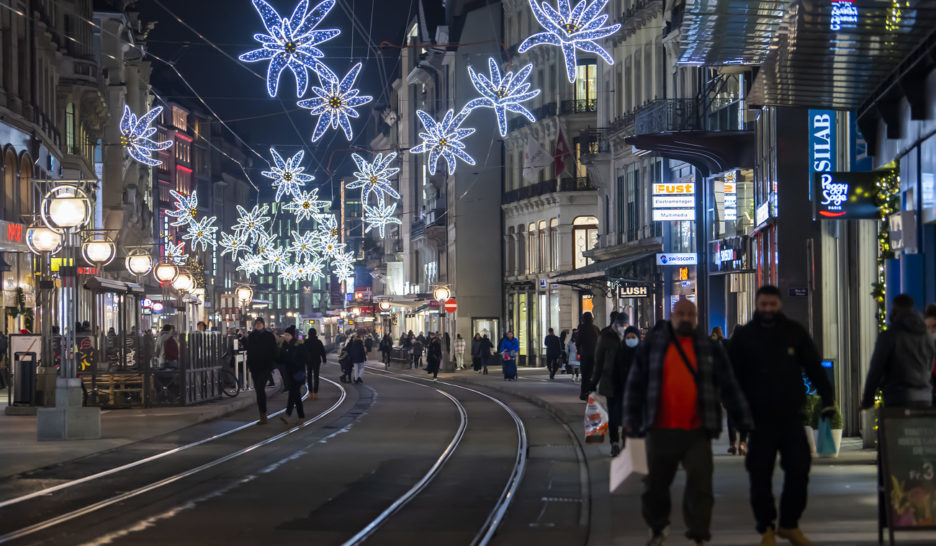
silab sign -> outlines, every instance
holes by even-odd
[[[835,156],[836,128],[836,112],[832,110],[809,110],[809,168],[811,178],[817,173],[830,172],[836,169]],[[810,200],[815,199],[815,194],[810,187]]]

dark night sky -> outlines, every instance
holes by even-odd
[[[405,22],[416,7],[416,0],[340,0],[317,29],[339,28],[343,34],[319,46],[326,54],[325,62],[341,77],[357,62],[365,63],[356,83],[362,94],[374,96],[374,102],[359,109],[362,118],[352,120],[355,142],[349,144],[340,130],[329,131],[316,145],[310,142],[316,119],[296,106],[295,80],[289,70],[282,72],[277,99],[268,98],[264,80],[250,72],[265,75],[268,62],[240,63],[236,56],[259,46],[252,38],[253,34],[266,31],[250,0],[143,0],[140,5],[145,20],[158,22],[148,39],[148,48],[155,55],[173,63],[194,89],[223,120],[228,121],[236,133],[265,157],[269,156],[268,149],[273,144],[284,156],[305,148],[307,172],[311,169],[320,184],[327,179],[324,169],[333,150],[354,146],[366,146],[365,125],[372,106],[386,104],[389,85],[399,74],[399,48],[383,48],[383,59],[388,81],[381,81],[376,54],[368,45],[379,46],[380,42],[403,43]],[[185,88],[176,75],[161,63],[154,60],[154,86],[159,90],[161,81],[176,94]],[[334,175],[347,174],[353,165],[349,152],[335,152],[332,168]],[[298,0],[267,0],[283,16],[291,14]],[[231,56],[233,60],[211,46],[177,20],[176,16]],[[354,30],[342,6],[357,15],[364,32]],[[310,71],[310,87],[318,84],[318,78]],[[320,0],[311,0],[313,8]],[[313,94],[309,89],[304,98]]]

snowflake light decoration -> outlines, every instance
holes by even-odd
[[[193,250],[198,250],[199,247],[205,251],[210,244],[213,248],[218,244],[215,240],[215,232],[219,229],[214,224],[216,217],[206,217],[199,221],[192,220],[189,224],[187,233],[182,238],[187,240],[191,240],[191,246]]]
[[[333,273],[340,279],[346,279],[353,276],[353,255],[350,253],[342,253],[333,259]]]
[[[285,264],[280,267],[279,272],[279,277],[284,281],[288,283],[297,281],[302,274],[305,274],[300,271],[300,266],[293,264]]]
[[[172,226],[186,226],[195,221],[198,211],[198,202],[197,195],[194,191],[188,196],[182,195],[174,190],[170,190],[170,195],[176,200],[176,208],[166,212],[167,215],[178,219],[171,223]]]
[[[272,246],[268,248],[262,256],[266,263],[270,265],[274,271],[281,271],[283,267],[288,266],[288,259],[287,250],[281,247]]]
[[[377,227],[380,237],[385,237],[386,226],[389,224],[401,224],[401,220],[394,215],[397,203],[386,204],[382,201],[375,206],[363,205],[364,213],[364,221],[367,226],[364,233],[366,233]]]
[[[531,122],[536,122],[535,116],[525,107],[519,103],[531,100],[540,94],[541,90],[528,91],[532,84],[525,82],[533,70],[533,65],[529,64],[524,67],[516,74],[511,71],[502,77],[497,61],[493,58],[489,58],[489,67],[490,77],[475,72],[471,66],[467,68],[474,87],[482,96],[471,101],[464,107],[464,111],[471,111],[477,108],[493,108],[496,114],[500,136],[505,138],[508,129],[507,120],[507,112],[521,114]]]
[[[263,271],[263,269],[266,263],[262,257],[257,255],[248,255],[241,260],[237,268],[238,271],[243,271],[249,275],[256,275]]]
[[[315,217],[319,224],[318,227],[318,231],[331,236],[336,242],[341,234],[338,226],[337,217],[333,214],[320,214]]]
[[[420,119],[426,131],[418,134],[423,141],[409,151],[413,153],[420,153],[429,152],[428,166],[430,174],[435,175],[440,156],[446,160],[449,174],[454,174],[457,165],[456,158],[460,159],[470,165],[475,165],[475,160],[464,151],[465,145],[461,140],[474,133],[476,129],[470,128],[461,128],[460,126],[470,112],[463,111],[456,116],[450,108],[441,122],[437,122],[426,112],[417,109],[417,115]]]
[[[263,0],[253,0],[253,5],[262,18],[265,27],[269,34],[256,33],[253,38],[261,44],[261,48],[240,55],[239,59],[244,62],[253,62],[270,60],[266,77],[267,91],[270,97],[276,97],[280,76],[287,67],[295,75],[298,97],[303,97],[308,87],[308,69],[313,68],[317,58],[324,57],[324,52],[316,46],[339,35],[339,29],[315,30],[315,28],[335,5],[336,0],[325,0],[309,11],[308,0],[300,0],[290,18],[281,17],[272,6]]]
[[[361,63],[357,64],[341,79],[330,69],[319,61],[315,68],[322,86],[311,88],[316,97],[300,101],[296,104],[302,108],[310,109],[310,114],[319,118],[311,140],[316,143],[330,127],[336,129],[340,126],[348,141],[352,140],[353,132],[350,122],[350,118],[359,118],[359,113],[354,109],[372,101],[374,97],[359,95],[360,91],[352,87],[362,67]]]
[[[571,9],[570,0],[557,0],[557,8],[546,2],[537,5],[538,0],[529,0],[534,16],[545,31],[531,35],[518,47],[518,52],[523,53],[536,45],[553,45],[561,48],[565,61],[568,81],[574,83],[576,78],[576,50],[597,54],[609,64],[615,64],[612,56],[595,41],[608,37],[618,31],[622,27],[619,23],[607,27],[603,26],[608,19],[608,15],[599,15],[610,0],[581,0]]]
[[[314,231],[309,231],[301,234],[293,230],[293,240],[288,249],[295,257],[297,261],[309,260],[317,257],[317,249],[319,240],[317,235]]]
[[[166,257],[172,260],[175,265],[183,265],[187,263],[188,257],[184,250],[185,246],[184,240],[176,244],[169,241],[165,242],[165,251]]]
[[[157,129],[149,126],[163,110],[161,106],[154,108],[139,118],[131,112],[129,106],[125,105],[122,117],[119,123],[120,139],[121,145],[128,150],[131,157],[140,163],[150,166],[159,166],[162,162],[152,158],[152,152],[168,149],[173,144],[171,140],[160,142],[155,141],[151,137],[156,133]]]
[[[351,156],[359,170],[354,173],[355,180],[347,185],[346,189],[362,189],[361,200],[365,204],[370,193],[375,193],[380,203],[384,202],[385,196],[398,200],[400,196],[390,182],[390,178],[399,172],[400,168],[391,168],[390,165],[398,155],[394,152],[389,154],[384,158],[382,154],[378,153],[372,162],[368,162],[355,152]]]
[[[220,235],[222,240],[218,243],[222,248],[221,256],[223,256],[230,253],[234,262],[238,261],[238,257],[241,252],[249,253],[251,249],[247,242],[246,238],[238,235],[232,235],[222,232]]]
[[[236,206],[239,217],[236,223],[233,227],[236,235],[241,238],[253,242],[264,233],[264,224],[271,219],[263,214],[267,214],[268,205],[255,205],[249,213],[246,209],[239,205]]]
[[[275,247],[276,239],[274,235],[267,233],[262,233],[258,238],[256,242],[257,250],[256,254],[262,258]]]
[[[270,151],[274,161],[270,171],[266,171],[260,172],[263,176],[274,180],[273,185],[277,190],[274,201],[279,202],[282,196],[286,194],[296,197],[299,192],[299,188],[303,186],[308,182],[314,180],[314,176],[304,173],[305,168],[300,166],[304,155],[304,151],[300,151],[287,160],[284,160],[280,154],[272,147]]]
[[[322,253],[329,258],[336,258],[343,250],[346,246],[346,244],[338,243],[337,237],[333,237],[329,234],[325,234],[324,232],[319,232]]]
[[[315,259],[302,264],[304,278],[307,280],[312,280],[319,279],[324,277],[324,263],[319,259]]]
[[[283,206],[283,209],[294,214],[297,223],[315,218],[321,209],[325,207],[330,202],[317,200],[318,196],[318,189],[312,189],[311,191],[305,192],[299,192],[298,195],[294,196],[293,201]]]

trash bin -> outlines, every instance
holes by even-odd
[[[36,384],[36,377],[38,360],[36,352],[18,352],[14,354],[14,396],[13,401],[14,405],[33,405],[35,396]]]

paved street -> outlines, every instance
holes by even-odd
[[[256,417],[252,407],[224,417],[71,460],[28,470],[0,480],[0,542],[19,544],[259,544],[342,544],[352,540],[376,544],[473,544],[496,526],[493,544],[641,544],[647,536],[639,512],[639,482],[628,480],[617,494],[608,495],[609,448],[580,443],[582,403],[576,399],[577,386],[565,375],[550,383],[541,369],[522,370],[520,382],[505,383],[495,367],[487,377],[468,372],[444,374],[435,383],[421,370],[384,369],[372,362],[362,386],[325,382],[318,401],[306,400],[307,422],[300,428],[273,418],[267,426],[248,426],[226,436],[192,446],[195,442],[251,423]],[[820,460],[814,466],[810,506],[802,526],[819,545],[876,544],[873,453],[861,452],[853,441],[839,461]],[[746,479],[741,458],[727,455],[720,442],[716,447],[716,502],[713,544],[755,544],[746,495]],[[681,543],[682,524],[678,512],[680,482],[676,484],[672,543]],[[899,544],[933,544],[934,536],[920,535]],[[336,366],[326,365],[325,377],[337,377]],[[280,410],[284,401],[279,395],[272,400],[272,409]],[[119,469],[145,458],[153,459],[124,470]],[[520,441],[528,447],[518,458]]]

